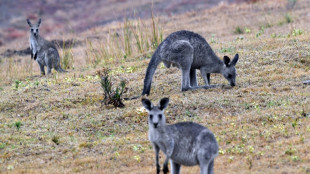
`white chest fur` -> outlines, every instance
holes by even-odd
[[[31,50],[32,48],[32,53],[34,54],[38,52],[40,50],[40,46],[37,39],[35,37],[31,36],[29,39],[30,45]]]

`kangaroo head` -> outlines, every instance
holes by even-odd
[[[144,107],[148,112],[148,120],[149,126],[156,129],[157,128],[159,128],[165,126],[166,122],[164,114],[164,109],[168,106],[169,100],[169,98],[162,98],[157,106],[154,106],[151,102],[151,101],[147,99],[143,99],[141,100]]]
[[[231,61],[229,57],[228,56],[224,56],[224,62],[225,66],[223,72],[223,76],[227,79],[231,86],[235,86],[236,84],[236,74],[237,76],[235,66],[238,60],[239,56],[237,53],[232,61]]]
[[[30,34],[36,37],[39,35],[39,27],[41,23],[41,18],[37,21],[39,22],[35,25],[32,24],[28,18],[27,21],[27,22],[30,28]]]

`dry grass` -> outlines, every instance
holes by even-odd
[[[308,30],[310,3],[301,0],[290,14],[294,22],[277,24],[285,18],[286,11],[284,1],[231,6],[222,5],[211,10],[171,17],[162,17],[156,28],[166,36],[173,31],[181,29],[188,29],[201,33],[220,57],[224,55],[232,56],[237,52],[241,55],[237,67],[238,73],[237,86],[231,89],[225,88],[180,92],[180,72],[176,69],[167,69],[160,65],[155,75],[150,98],[157,101],[164,96],[170,96],[171,102],[166,112],[168,123],[183,121],[194,121],[203,124],[215,133],[220,146],[220,153],[215,162],[215,173],[310,173],[309,145],[310,141],[310,118],[305,116],[310,110],[310,87],[302,84],[303,80],[309,79],[310,69],[310,34]],[[7,173],[155,173],[153,150],[147,138],[147,117],[139,100],[125,101],[126,108],[101,107],[103,92],[100,85],[100,78],[94,73],[103,66],[109,66],[117,85],[121,80],[128,80],[128,96],[140,94],[142,90],[144,73],[153,49],[152,47],[140,50],[133,32],[131,38],[131,54],[124,58],[126,46],[123,33],[124,22],[95,28],[79,35],[77,39],[85,41],[85,45],[74,48],[70,51],[74,57],[73,68],[68,73],[62,74],[55,73],[49,77],[40,77],[38,65],[29,58],[17,57],[1,59],[0,68],[1,85],[0,112],[0,172]],[[211,83],[228,84],[222,76],[211,74]],[[181,173],[198,173],[199,167],[183,167]],[[152,20],[136,21],[131,23],[143,22],[149,29],[141,34],[151,33]],[[237,26],[252,30],[241,35],[233,34]],[[119,35],[119,41],[110,41],[116,31]],[[153,39],[150,35],[144,37],[150,44]],[[261,26],[267,23],[271,24],[262,31]],[[104,52],[110,50],[108,58]],[[98,55],[98,63],[94,60]]]

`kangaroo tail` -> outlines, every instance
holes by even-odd
[[[56,57],[57,55],[58,63],[58,67],[56,64],[55,70],[58,72],[69,72],[61,68],[60,63],[60,56],[55,46],[56,45],[52,45],[55,51]]]
[[[61,68],[60,64],[57,68],[55,68],[57,72],[69,72]]]
[[[123,99],[125,100],[133,100],[138,98],[142,96],[143,95],[139,95],[137,96],[127,97]]]
[[[150,94],[151,86],[152,79],[156,69],[158,65],[161,61],[161,58],[159,54],[160,47],[158,47],[156,51],[154,53],[149,63],[146,73],[144,81],[144,86],[142,94],[141,94],[142,96],[146,94],[147,95],[149,95]]]

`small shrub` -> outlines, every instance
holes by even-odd
[[[59,136],[54,135],[52,138],[52,141],[57,145],[59,145]]]
[[[284,19],[278,22],[278,25],[281,26],[286,23],[292,23],[293,22],[293,18],[287,13],[284,15]]]
[[[100,77],[101,81],[101,87],[103,88],[104,92],[104,100],[101,102],[107,105],[111,104],[115,107],[123,107],[125,106],[122,101],[122,96],[126,91],[126,83],[123,79],[121,82],[119,86],[114,89],[113,90],[113,85],[111,77],[109,76],[110,70],[105,68],[102,70],[97,72],[97,73]]]
[[[291,155],[290,156],[294,154],[296,151],[296,149],[291,147],[285,151],[286,156],[287,155]]]
[[[245,28],[245,33],[251,33],[251,29],[247,28]]]
[[[18,130],[19,130],[21,126],[21,122],[19,121],[15,122],[14,124],[17,129]]]
[[[235,28],[234,34],[243,34],[244,32],[244,30],[238,26]]]
[[[269,23],[267,23],[262,27],[266,28],[270,28],[274,25],[272,24],[268,22]]]
[[[38,82],[40,81],[35,81],[34,84],[37,88],[38,87],[40,83]]]
[[[135,67],[129,66],[131,67],[127,67],[126,70],[127,73],[133,73],[136,69],[136,67]]]
[[[301,35],[305,32],[304,31],[300,29],[294,29],[291,33],[292,36],[296,36]]]
[[[5,148],[5,143],[0,143],[0,150]]]
[[[290,23],[294,21],[293,20],[291,16],[287,13],[284,15],[285,21],[286,23]]]
[[[137,162],[141,162],[141,157],[139,155],[135,155],[137,156],[134,156],[134,158]]]
[[[258,33],[256,33],[256,38],[260,37],[263,33],[264,35],[264,29],[266,29],[262,26]]]
[[[22,82],[20,80],[16,80],[15,83],[15,88],[17,91],[19,87]]]
[[[298,156],[293,156],[291,157],[292,161],[296,162],[301,160],[300,159]]]

